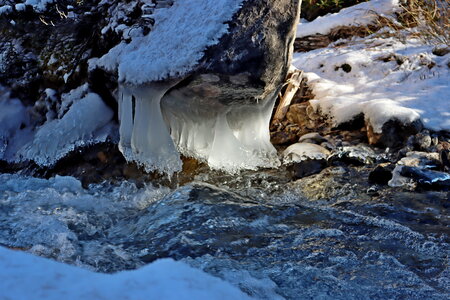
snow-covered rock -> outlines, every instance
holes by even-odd
[[[121,137],[120,148],[128,161],[135,161],[149,171],[158,170],[169,174],[181,170],[181,163],[178,152],[205,161],[213,168],[234,172],[243,168],[252,169],[277,165],[276,153],[270,142],[268,127],[273,104],[288,71],[295,32],[299,16],[299,1],[282,0],[270,1],[261,0],[244,2],[240,0],[222,0],[218,1],[197,0],[189,2],[176,0],[171,7],[156,10],[154,14],[155,26],[147,36],[133,38],[129,44],[121,43],[93,64],[112,71],[117,68],[121,90],[119,97],[119,112],[121,124]]]

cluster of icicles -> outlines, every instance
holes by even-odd
[[[172,85],[156,83],[152,83],[145,86],[133,87],[122,85],[120,89],[119,98],[120,140],[119,148],[128,161],[133,161],[144,167],[147,172],[158,171],[169,175],[181,171],[182,167],[180,153],[207,163],[213,169],[218,169],[233,173],[243,169],[255,169],[259,167],[272,167],[279,164],[275,149],[270,143],[269,124],[274,101],[262,101],[258,104],[247,106],[233,106],[217,105],[213,108],[196,105],[181,97],[175,92],[168,92]]]

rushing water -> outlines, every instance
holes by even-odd
[[[125,181],[118,185],[107,183],[93,185],[84,190],[79,181],[71,177],[57,177],[48,180],[7,174],[0,175],[0,244],[103,272],[111,272],[138,267],[162,257],[173,257],[233,283],[252,296],[264,299],[445,299],[450,291],[450,271],[448,266],[449,246],[449,234],[448,193],[438,192],[414,193],[398,189],[369,187],[365,169],[349,169],[337,167],[295,182],[290,182],[283,172],[268,171],[243,173],[237,176],[210,173],[197,176],[197,180],[176,189],[148,185],[137,187],[134,183]]]

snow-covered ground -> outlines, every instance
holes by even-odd
[[[399,9],[399,0],[371,0],[373,1],[364,2],[348,8],[343,9],[337,13],[331,14],[321,17],[316,18],[313,22],[305,22],[298,25],[297,30],[297,38],[299,38],[316,34],[328,34],[333,29],[339,26],[359,26],[368,25],[374,22],[379,15],[390,15]]]
[[[311,103],[313,107],[332,119],[335,125],[348,121],[362,112],[367,120],[372,126],[375,132],[380,132],[383,124],[394,118],[406,124],[420,118],[427,128],[435,130],[450,130],[450,69],[448,65],[450,61],[450,54],[443,56],[437,56],[432,53],[433,47],[415,39],[409,39],[402,41],[397,37],[382,38],[380,32],[366,38],[354,38],[350,40],[340,40],[325,48],[294,55],[293,65],[306,72],[306,76],[315,96]],[[333,25],[359,25],[359,20],[365,19],[362,14],[351,23],[348,18],[350,12],[364,13],[368,16],[373,12],[357,10],[362,4],[344,10],[340,13],[317,19],[310,23],[298,25],[298,33],[326,33],[323,24],[328,24],[329,19]],[[388,6],[385,0],[375,0],[366,4],[375,8]],[[387,13],[383,8],[379,13]]]
[[[159,260],[140,269],[132,271],[125,271],[114,274],[103,274],[94,272],[31,255],[20,251],[15,251],[0,247],[0,299],[7,299],[25,300],[34,299],[111,299],[172,299],[176,300],[185,299],[251,299],[248,296],[232,285],[189,266],[184,263],[166,259]]]

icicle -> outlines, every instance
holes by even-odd
[[[181,170],[182,164],[179,155],[171,138],[167,127],[162,117],[160,103],[162,97],[172,85],[166,84],[152,84],[142,87],[122,87],[119,102],[119,111],[121,124],[120,129],[121,138],[120,143],[120,150],[128,161],[134,161],[145,168],[148,173],[156,170],[170,175]],[[134,117],[133,116],[133,97],[135,98]]]

